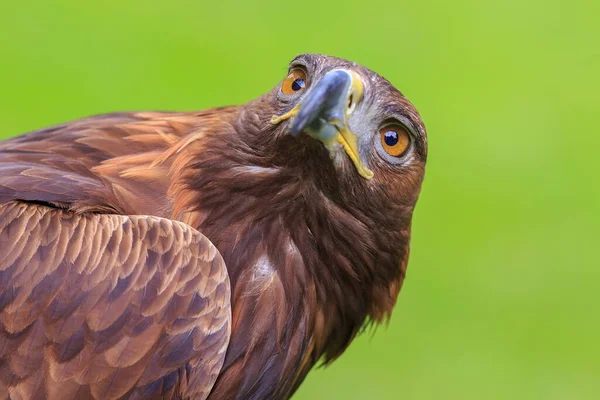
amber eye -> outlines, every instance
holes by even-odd
[[[382,147],[390,155],[396,157],[402,156],[406,151],[410,143],[410,138],[406,129],[398,125],[389,125],[379,130]]]
[[[289,72],[289,74],[284,81],[282,85],[282,92],[288,95],[293,94],[300,91],[304,89],[306,85],[306,74],[302,69],[296,68]]]

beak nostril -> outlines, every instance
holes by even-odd
[[[351,109],[353,105],[353,94],[351,94],[349,98],[348,109]]]

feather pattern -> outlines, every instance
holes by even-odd
[[[0,393],[7,393],[12,398],[41,398],[56,399],[79,398],[115,399],[127,396],[174,398],[184,397],[206,398],[221,368],[230,335],[230,299],[228,278],[222,258],[207,238],[183,223],[156,217],[82,214],[43,206],[12,202],[0,207],[0,248],[8,250],[0,257],[0,288],[2,295],[0,318],[0,361],[3,374],[0,380]],[[177,388],[169,383],[185,375],[187,384]],[[76,255],[67,251],[71,244],[75,244]]]

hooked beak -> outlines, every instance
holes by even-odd
[[[290,134],[295,137],[303,131],[324,143],[330,152],[341,146],[346,151],[362,178],[371,179],[374,173],[366,167],[362,161],[358,149],[358,141],[356,136],[348,127],[348,118],[355,108],[357,103],[362,99],[364,88],[360,77],[355,72],[341,69],[337,69],[329,72],[307,93],[297,106],[287,113],[281,116],[275,116],[271,119],[271,123],[276,124],[293,117],[290,128]]]

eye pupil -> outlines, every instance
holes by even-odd
[[[399,139],[397,132],[391,130],[384,133],[384,140],[387,146],[393,146],[398,143]]]
[[[292,88],[294,91],[298,91],[304,88],[305,87],[305,83],[304,79],[300,78],[298,78],[294,80],[292,84]]]
[[[385,126],[379,130],[380,142],[383,149],[388,155],[395,157],[399,157],[403,156],[409,147],[410,143],[410,136],[405,128],[399,124],[394,124],[391,126]]]
[[[281,88],[281,92],[286,95],[291,95],[300,92],[306,88],[306,84],[307,80],[305,71],[299,68],[293,68],[289,73],[285,80],[282,83]]]

